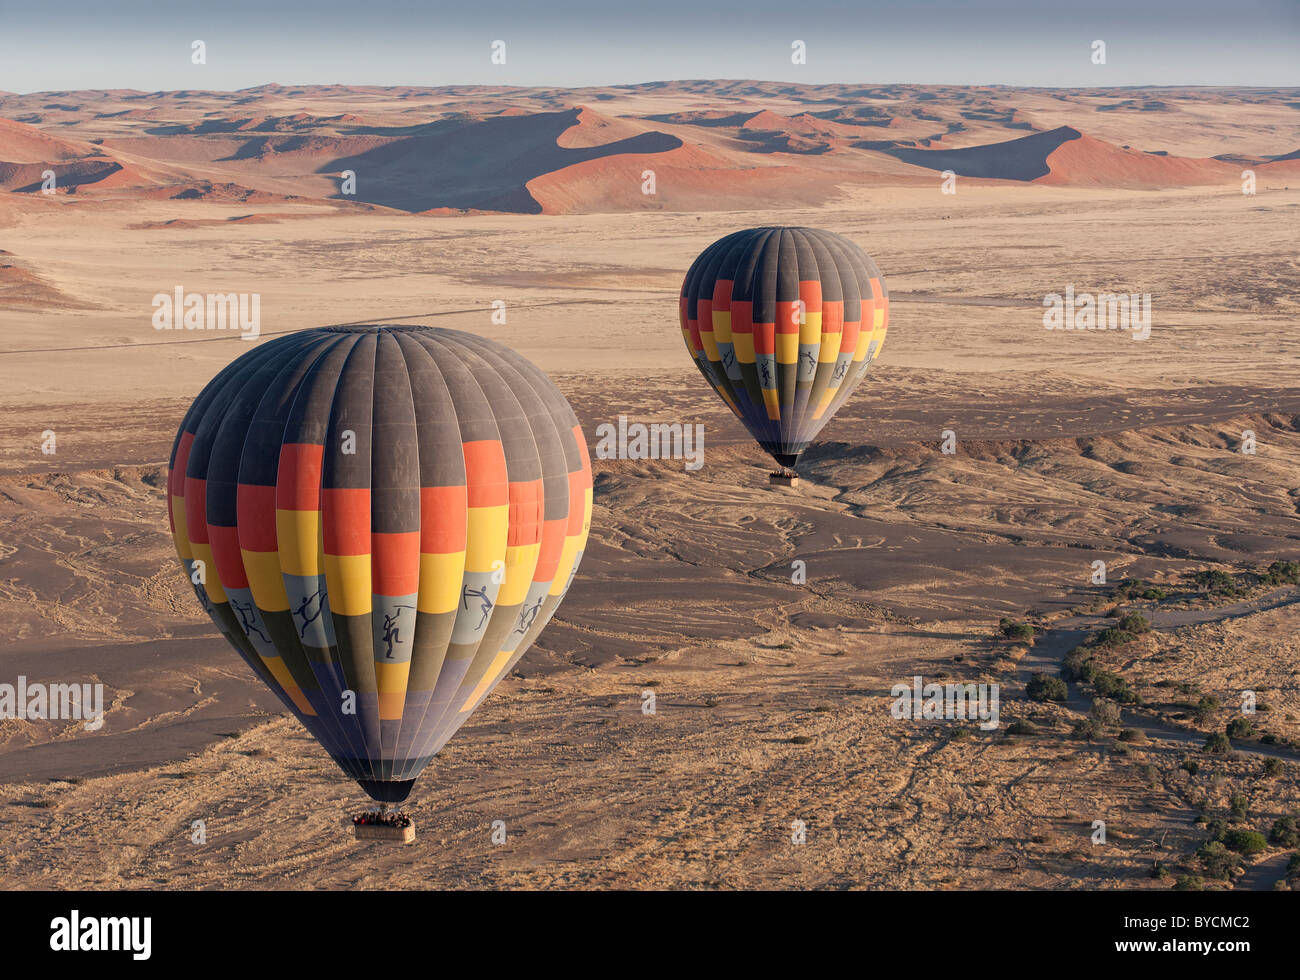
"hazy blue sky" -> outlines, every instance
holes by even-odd
[[[373,0],[311,2],[158,0],[26,2],[0,0],[0,89],[21,92],[86,88],[233,89],[269,83],[590,85],[688,78],[747,78],[820,82],[894,82],[1068,86],[1195,84],[1300,86],[1300,0],[840,0],[748,0],[736,3],[701,0],[542,0],[538,2]],[[1089,45],[1097,38],[1107,43],[1107,65],[1092,65]],[[190,44],[197,38],[207,43],[207,65],[191,65]],[[807,64],[792,65],[789,46],[795,38],[807,42]],[[490,64],[490,43],[506,41],[506,65]]]

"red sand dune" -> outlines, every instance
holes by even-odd
[[[1241,168],[1232,164],[1212,159],[1189,159],[1124,149],[1080,133],[1076,138],[1063,143],[1046,157],[1049,173],[1039,179],[1039,183],[1138,188],[1218,184],[1238,180]]]
[[[1224,183],[1235,178],[1240,169],[1237,165],[1214,159],[1191,159],[1124,149],[1086,135],[1071,127],[1059,128],[1004,142],[947,150],[930,150],[895,147],[880,150],[911,164],[938,171],[951,170],[959,176],[1037,182],[1048,184],[1146,188]]]

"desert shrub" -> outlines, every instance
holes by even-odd
[[[1128,599],[1137,594],[1139,594],[1147,588],[1146,584],[1140,579],[1126,579],[1117,584],[1114,594],[1116,598]]]
[[[1080,646],[1069,651],[1064,659],[1059,673],[1065,680],[1090,681],[1094,672],[1089,651],[1084,647]]]
[[[1119,732],[1118,739],[1123,742],[1138,743],[1146,741],[1146,736],[1141,730],[1132,728],[1124,728]]]
[[[1026,719],[1018,719],[1009,725],[1007,731],[1011,735],[1034,735],[1039,733],[1039,728],[1032,722]]]
[[[973,734],[971,729],[963,726],[959,726],[952,729],[950,733],[950,738],[954,740],[958,740],[970,738]]]
[[[1194,719],[1198,725],[1203,725],[1219,710],[1220,702],[1216,696],[1206,695],[1201,697],[1195,706],[1194,713]]]
[[[1288,874],[1294,874],[1300,871],[1300,852],[1292,855],[1288,860],[1287,869]]]
[[[1091,681],[1096,692],[1101,696],[1108,697],[1123,703],[1141,703],[1141,699],[1130,687],[1127,681],[1117,673],[1100,669],[1094,669]]]
[[[1225,731],[1229,738],[1243,738],[1248,737],[1254,733],[1255,727],[1253,720],[1247,717],[1239,716],[1230,720],[1226,726]]]
[[[1065,701],[1068,696],[1068,688],[1065,682],[1058,677],[1054,677],[1044,673],[1035,673],[1026,684],[1026,693],[1032,699],[1038,701]]]
[[[1200,863],[1202,869],[1208,877],[1215,879],[1228,880],[1233,872],[1240,864],[1239,858],[1229,850],[1222,841],[1212,840],[1201,845],[1196,852],[1196,856]]]
[[[1097,740],[1103,737],[1104,733],[1103,727],[1092,718],[1081,720],[1075,723],[1071,730],[1071,738],[1083,740]]]
[[[1229,809],[1232,815],[1237,818],[1242,818],[1246,817],[1248,813],[1249,803],[1246,797],[1242,794],[1232,794],[1229,798]]]
[[[1168,594],[1164,589],[1157,587],[1150,587],[1141,592],[1141,598],[1148,600],[1153,600],[1157,601],[1167,598]]]
[[[1223,842],[1227,848],[1238,853],[1249,855],[1254,855],[1264,852],[1267,848],[1267,842],[1263,834],[1256,830],[1230,830]]]
[[[1096,645],[1103,647],[1113,647],[1123,645],[1133,641],[1136,637],[1132,632],[1115,627],[1109,627],[1097,633]]]
[[[1282,765],[1281,760],[1274,758],[1269,758],[1265,760],[1263,767],[1263,774],[1264,778],[1274,778],[1278,776],[1282,773]]]
[[[1228,738],[1224,733],[1219,732],[1215,732],[1210,734],[1207,738],[1203,751],[1210,754],[1228,754],[1231,750],[1231,744]]]
[[[1139,613],[1129,613],[1122,618],[1117,625],[1120,630],[1136,635],[1150,632],[1151,628],[1149,621]]]
[[[1270,586],[1286,584],[1300,584],[1300,562],[1290,561],[1273,561],[1259,577],[1261,583]]]
[[[1231,596],[1237,594],[1237,587],[1235,581],[1231,575],[1221,570],[1205,570],[1193,574],[1193,581],[1201,591],[1215,594]]]
[[[1022,642],[1032,642],[1035,635],[1034,627],[1028,623],[1003,617],[999,623],[999,631],[1006,639]]]
[[[1188,772],[1191,775],[1195,776],[1199,771],[1199,762],[1193,759],[1186,759],[1181,764],[1181,768]]]
[[[1113,727],[1118,725],[1121,717],[1119,708],[1111,702],[1099,698],[1093,700],[1090,710],[1090,717],[1100,725],[1104,727]]]
[[[1167,879],[1173,876],[1161,860],[1153,861],[1150,873],[1150,877],[1156,879]]]
[[[1269,841],[1277,846],[1286,847],[1293,847],[1300,846],[1300,822],[1294,817],[1283,817],[1276,820],[1269,831]]]
[[[1173,890],[1184,891],[1202,891],[1204,888],[1203,878],[1195,875],[1181,875],[1177,877]]]

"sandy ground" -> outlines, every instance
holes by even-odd
[[[993,638],[1000,617],[1033,614],[1044,627],[1099,598],[1090,567],[1170,584],[1200,567],[1242,572],[1300,555],[1296,476],[1300,455],[1295,235],[1300,189],[1199,188],[1147,191],[960,183],[956,196],[943,195],[934,187],[851,187],[828,207],[773,211],[452,217],[336,213],[316,205],[275,203],[276,222],[157,225],[249,214],[249,205],[177,201],[111,202],[0,193],[0,259],[26,270],[21,301],[0,302],[0,679],[102,681],[111,709],[98,733],[67,723],[0,721],[0,887],[634,887],[1163,888],[1151,861],[1196,874],[1197,804],[1220,816],[1232,794],[1249,794],[1251,829],[1300,812],[1295,750],[1282,746],[1282,774],[1264,779],[1256,757],[1205,758],[1196,776],[1179,767],[1194,745],[1071,740],[1077,710],[1025,701],[1018,652]],[[214,634],[174,565],[162,496],[165,454],[189,398],[246,343],[153,330],[151,296],[174,289],[260,292],[265,334],[323,324],[398,317],[478,332],[510,344],[553,374],[588,431],[618,418],[706,425],[705,468],[692,474],[678,462],[597,461],[592,541],[573,590],[540,642],[422,777],[413,804],[420,836],[411,847],[355,843],[345,822],[362,797]],[[892,296],[890,335],[876,369],[808,454],[799,490],[770,490],[764,460],[687,362],[675,319],[679,278],[697,251],[728,230],[759,223],[818,224],[859,240],[885,272]],[[1293,604],[1247,615],[1165,627],[1122,651],[1112,666],[1149,696],[1188,681],[1227,700],[1245,686],[1267,692],[1269,732],[1294,740],[1300,705]],[[893,719],[890,688],[913,677],[1006,685],[1000,729]],[[1042,297],[1066,289],[1150,293],[1152,336],[1045,331]],[[1282,852],[1273,848],[1237,887],[1273,887]],[[1035,718],[1038,735],[1007,735],[1015,718]],[[192,821],[206,821],[207,844],[190,843]],[[493,300],[506,300],[507,324],[490,322]],[[1108,844],[1092,844],[1093,820],[1107,822]],[[807,584],[791,582],[793,560],[807,562]],[[792,821],[806,823],[807,844],[791,844]],[[40,452],[44,430],[57,433],[57,454]],[[1239,452],[1244,430],[1256,433],[1257,453]],[[940,450],[945,428],[957,434],[956,454]],[[657,713],[641,714],[644,691],[656,692]],[[505,821],[507,842],[491,843],[495,820]]]

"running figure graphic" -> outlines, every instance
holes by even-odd
[[[248,636],[255,632],[265,643],[271,643],[270,639],[265,635],[257,624],[254,612],[255,607],[252,602],[242,605],[236,600],[232,598],[231,603],[239,614],[241,625]]]
[[[482,586],[477,589],[471,589],[467,584],[463,591],[464,609],[469,609],[469,598],[473,596],[479,599],[482,612],[481,620],[474,630],[482,629],[494,605],[493,601],[488,598],[486,586]]]
[[[323,609],[324,589],[320,589],[309,595],[305,595],[297,608],[293,611],[294,615],[300,616],[303,621],[300,631],[300,639],[304,639],[308,626],[321,616]]]
[[[383,638],[386,644],[385,659],[393,660],[394,644],[401,642],[400,631],[397,627],[397,622],[400,617],[401,610],[414,608],[406,605],[395,606],[393,613],[386,613],[383,620]]]
[[[543,598],[539,597],[535,605],[531,606],[524,606],[520,613],[519,624],[513,632],[524,634],[533,624],[543,604]]]

